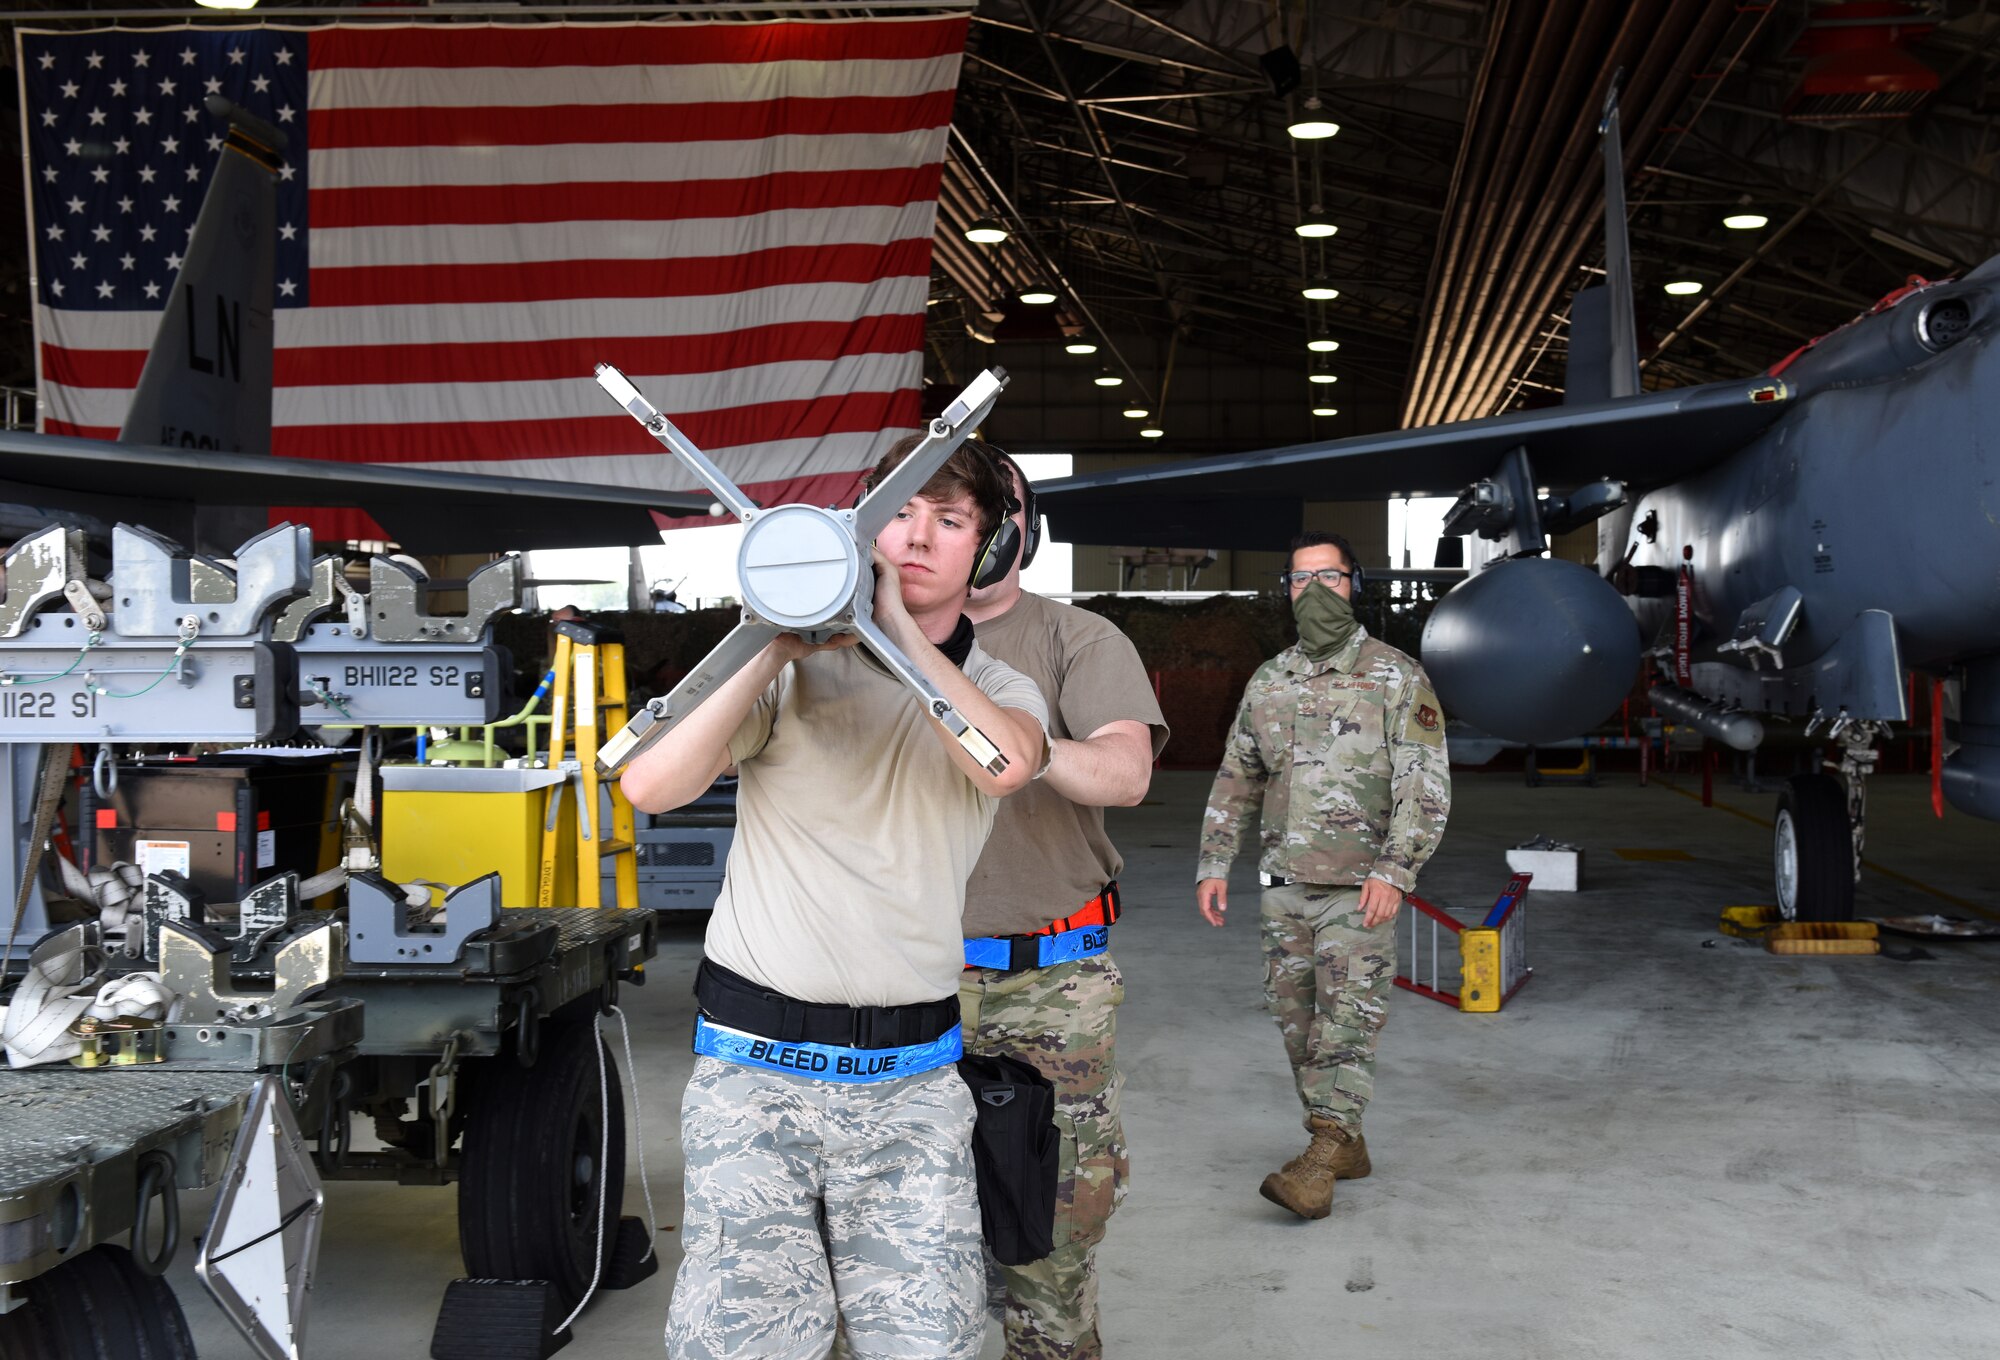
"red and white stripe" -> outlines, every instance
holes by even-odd
[[[329,26],[310,33],[310,308],[278,312],[273,453],[691,490],[696,484],[591,381],[594,363],[613,362],[758,500],[842,500],[889,442],[918,424],[924,311],[939,178],[967,23],[963,18],[537,26]],[[39,309],[44,428],[114,438],[158,322],[158,312],[82,313]]]

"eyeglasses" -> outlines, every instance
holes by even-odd
[[[1298,570],[1277,573],[1280,583],[1291,588],[1302,589],[1315,578],[1330,589],[1337,589],[1339,583],[1342,578],[1352,578],[1352,572],[1339,569],[1328,568],[1315,571]]]

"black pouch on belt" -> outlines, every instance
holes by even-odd
[[[966,1055],[956,1066],[970,1089],[977,1109],[973,1145],[984,1241],[1002,1265],[1026,1265],[1052,1253],[1061,1138],[1053,1120],[1055,1091],[1047,1078],[1025,1061],[1001,1055]]]

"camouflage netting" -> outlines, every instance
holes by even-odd
[[[1161,760],[1168,765],[1213,766],[1220,757],[1221,741],[1247,679],[1260,663],[1296,639],[1288,601],[1273,594],[1252,597],[1217,596],[1207,600],[1178,603],[1105,595],[1077,601],[1078,606],[1107,616],[1131,638],[1153,679],[1173,736]],[[671,688],[741,617],[734,608],[713,608],[678,615],[628,614],[596,617],[625,631],[628,680],[636,697],[644,698]],[[496,620],[496,639],[517,657],[517,690],[524,695],[533,689],[550,653],[546,618],[515,615]],[[1371,632],[1414,654],[1429,601],[1391,610],[1377,593],[1362,606],[1362,617]]]

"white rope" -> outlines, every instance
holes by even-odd
[[[302,905],[343,887],[349,875],[345,864],[341,864],[305,879],[299,884],[298,899]]]
[[[130,929],[132,921],[141,915],[145,880],[137,866],[123,861],[97,865],[86,874],[52,846],[48,853],[55,858],[65,893],[96,910],[105,947],[116,946],[129,956],[137,958],[140,935]]]
[[[623,1087],[628,1092],[638,1150],[638,1164],[643,1197],[646,1206],[649,1235],[646,1250],[640,1259],[645,1261],[653,1256],[659,1229],[645,1161],[644,1148],[643,1117],[636,1087],[636,1073],[626,1017],[621,1008],[614,1004],[608,1010],[619,1019],[625,1062]]]
[[[602,1134],[599,1168],[600,1190],[597,1239],[591,1283],[576,1307],[551,1335],[566,1330],[593,1298],[601,1278],[605,1244],[608,1185],[612,1172],[608,1164],[610,1114],[608,1102],[608,1081],[600,1015],[593,1020],[599,1069]],[[635,1070],[627,1019],[621,1008],[614,1004],[607,1010],[619,1020],[625,1064],[621,1077],[621,1090],[627,1094],[632,1116],[634,1137],[637,1143],[640,1181],[646,1208],[648,1235],[646,1249],[640,1260],[650,1259],[654,1254],[658,1230],[656,1213],[645,1164],[643,1122],[636,1087]]]
[[[559,1335],[567,1329],[593,1298],[601,1277],[605,1242],[605,1222],[609,1180],[608,1151],[610,1125],[605,1050],[597,1018],[593,1018],[593,1039],[597,1054],[600,1086],[601,1144],[598,1172],[600,1184],[597,1231],[590,1284],[572,1312],[550,1335]]]
[[[372,829],[375,821],[374,804],[375,728],[367,727],[362,730],[357,763],[357,776],[354,794],[354,806],[362,821]]]
[[[93,955],[102,958],[79,928],[46,937],[30,955],[28,969],[9,1006],[0,1010],[0,1043],[4,1043],[7,1066],[16,1069],[68,1060],[82,1051],[82,1040],[70,1029],[81,1017],[163,1020],[177,997],[154,972],[137,972],[107,980],[93,965]]]

